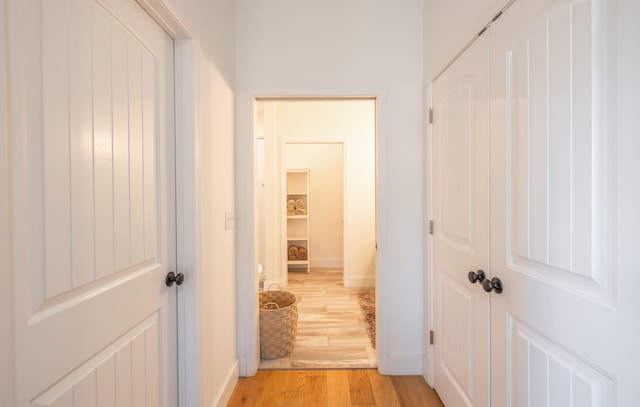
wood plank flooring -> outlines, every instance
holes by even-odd
[[[229,403],[228,407],[245,406],[283,406],[310,407],[314,406],[339,407],[357,406],[406,407],[444,407],[437,395],[426,383],[421,376],[383,376],[373,369],[363,369],[361,370],[260,370],[255,377],[240,378]]]
[[[289,272],[289,284],[284,290],[294,293],[297,297],[298,319],[298,331],[292,353],[280,359],[260,360],[259,369],[368,368],[377,367],[377,355],[369,340],[361,311],[357,299],[357,294],[362,289],[348,289],[343,287],[343,274],[341,269],[312,269],[310,273],[302,272]]]

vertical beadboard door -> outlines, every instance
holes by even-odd
[[[617,239],[617,231],[629,218],[617,217],[616,208],[622,208],[629,213],[637,212],[637,202],[618,202],[619,193],[629,186],[621,181],[628,174],[616,173],[617,153],[617,115],[615,78],[617,59],[616,18],[618,2],[610,0],[568,0],[546,1],[517,0],[492,26],[491,89],[492,103],[491,172],[491,272],[503,281],[504,293],[491,295],[491,326],[492,404],[496,406],[539,406],[596,407],[637,405],[637,367],[640,362],[637,340],[640,336],[637,267],[629,268],[629,264],[637,264],[637,248],[624,252],[625,242]],[[638,177],[637,166],[625,169]],[[639,136],[621,133],[626,139]]]
[[[15,370],[16,405],[23,406],[177,406],[176,288],[164,285],[167,272],[175,269],[175,244],[173,82],[173,42],[133,0],[9,0],[8,9],[10,43],[10,132],[11,266],[14,286]]]
[[[489,406],[489,295],[483,291],[480,280],[473,284],[469,279],[469,273],[482,273],[489,278],[489,94],[488,69],[489,41],[487,35],[482,35],[433,84],[433,155],[434,249],[434,311],[436,328],[434,342],[435,370],[435,388],[446,406]]]

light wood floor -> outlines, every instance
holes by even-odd
[[[260,370],[255,377],[240,378],[228,406],[295,406],[306,407],[316,406],[339,407],[357,406],[406,407],[444,407],[437,395],[426,383],[421,376],[382,376],[372,369],[361,370]]]
[[[302,272],[288,272],[289,283],[285,290],[293,293],[297,296],[298,319],[298,330],[292,353],[280,359],[260,360],[259,369],[367,368],[377,367],[377,355],[369,340],[356,294],[362,289],[348,289],[343,287],[343,273],[341,269],[312,269],[310,273]]]

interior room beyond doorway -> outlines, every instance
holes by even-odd
[[[376,100],[372,98],[342,99],[298,99],[261,99],[256,101],[256,156],[255,160],[256,176],[255,196],[257,264],[255,269],[264,271],[265,288],[277,287],[291,291],[295,288],[306,292],[307,302],[312,295],[308,290],[313,284],[312,292],[323,295],[337,287],[354,292],[349,293],[357,311],[357,291],[376,288],[376,248]],[[287,196],[287,172],[307,173],[307,183],[294,192],[303,196]],[[295,200],[290,198],[303,199],[305,208],[297,217],[287,213],[287,203]],[[291,260],[288,251],[293,243],[302,246],[307,257]],[[313,310],[303,304],[305,293],[299,297],[301,321],[312,317]],[[298,339],[306,345],[321,343],[323,339],[304,334]],[[375,366],[375,350],[372,346],[366,363],[368,367]],[[341,367],[340,359],[334,363],[315,367]],[[330,327],[313,326],[324,333]],[[329,277],[332,281],[322,288],[322,282]],[[298,241],[290,242],[293,234]],[[357,329],[355,325],[343,329]],[[293,262],[297,268],[290,269]]]

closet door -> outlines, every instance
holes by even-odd
[[[434,221],[435,338],[435,388],[446,406],[489,406],[489,295],[481,289],[480,278],[474,283],[470,282],[483,273],[488,277],[489,253],[489,190],[488,179],[489,163],[488,44],[488,35],[482,35],[433,85],[434,111],[433,138]]]
[[[615,98],[616,46],[613,19],[617,2],[605,0],[541,1],[519,0],[492,26],[491,87],[492,102],[491,205],[491,268],[494,275],[502,279],[504,292],[491,298],[491,397],[493,406],[637,406],[637,368],[640,358],[636,342],[639,337],[637,279],[636,255],[624,257],[626,242],[618,238],[617,231],[627,219],[617,217],[617,210],[630,208],[631,202],[618,202],[618,195],[625,187],[615,170],[617,139],[615,121],[617,117]]]

